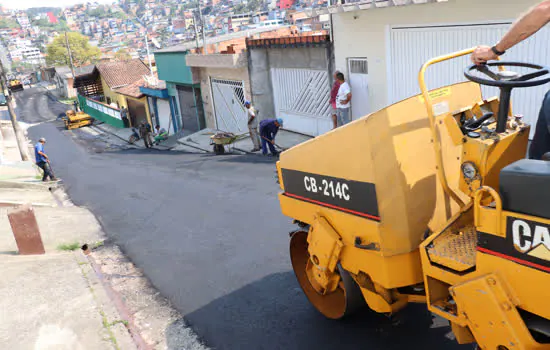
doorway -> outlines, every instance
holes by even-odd
[[[128,112],[130,118],[131,126],[134,127],[138,126],[142,121],[146,122],[147,124],[147,117],[146,108],[144,103],[128,99],[127,98]]]
[[[195,89],[193,87],[177,85],[178,96],[180,108],[182,127],[181,125],[181,129],[194,132],[201,130],[201,125],[198,104],[196,97]],[[200,90],[198,91],[199,95],[200,95]]]
[[[349,58],[348,61],[349,82],[352,93],[351,109],[352,115],[352,119],[355,120],[362,118],[370,113],[368,83],[368,63],[367,58]]]

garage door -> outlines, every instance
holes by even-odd
[[[417,77],[418,72],[423,63],[430,58],[482,44],[490,45],[496,43],[507,31],[512,23],[485,24],[445,25],[418,27],[392,27],[390,41],[391,58],[390,69],[391,73],[390,82],[389,100],[393,103],[420,93]],[[509,51],[502,59],[509,61],[519,61],[550,65],[550,28],[545,28],[531,38]],[[538,87],[514,90],[512,98],[514,113],[524,115],[526,120],[534,126],[544,94],[548,91],[549,85]],[[463,73],[465,67],[470,64],[469,57],[465,57],[458,59],[438,64],[429,69],[427,75],[428,88],[434,88],[465,80]],[[484,97],[498,96],[498,90],[493,88],[483,88]]]
[[[187,86],[176,85],[177,89],[181,116],[181,121],[182,125],[177,127],[178,130],[183,129],[187,131],[195,132],[201,130],[197,113],[195,94],[194,88]]]
[[[330,98],[330,86],[328,72],[319,70],[301,69],[272,68],[271,71],[276,116],[284,119],[284,128],[290,130],[302,133],[308,135],[316,136],[331,130],[332,124],[330,116],[331,110],[329,102]]]

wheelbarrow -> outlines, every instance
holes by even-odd
[[[227,132],[218,132],[210,137],[211,141],[210,143],[213,147],[214,153],[217,155],[226,154],[226,146],[227,148],[227,152],[231,153],[233,150],[234,143],[247,137],[248,133],[239,134],[237,135],[233,133]]]

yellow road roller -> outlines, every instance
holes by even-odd
[[[70,130],[92,125],[93,125],[93,118],[89,115],[83,112],[76,112],[73,110],[68,110],[64,119],[65,126],[67,130]]]
[[[16,79],[12,79],[9,83],[9,88],[11,92],[16,92],[25,90],[24,89],[24,87],[20,80]]]
[[[339,319],[365,305],[379,313],[393,315],[412,303],[425,303],[430,311],[448,320],[459,344],[474,343],[481,349],[550,349],[550,305],[545,298],[550,282],[550,162],[525,159],[530,129],[521,116],[512,114],[509,98],[513,89],[542,85],[550,81],[550,69],[536,64],[494,61],[482,66],[467,67],[464,73],[469,81],[429,91],[425,82],[425,71],[434,64],[471,54],[471,49],[432,59],[424,64],[419,74],[421,94],[385,108],[295,147],[281,154],[277,167],[281,191],[279,198],[283,214],[293,219],[299,226],[290,236],[290,258],[299,284],[312,305],[327,318]],[[483,99],[481,85],[499,87],[500,97]]]

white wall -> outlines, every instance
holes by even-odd
[[[382,108],[389,104],[388,93],[388,68],[387,45],[390,26],[403,25],[481,23],[489,21],[509,21],[516,18],[531,6],[541,2],[536,0],[482,0],[450,0],[447,2],[384,8],[342,13],[333,15],[335,58],[335,68],[347,72],[346,59],[350,57],[366,57],[369,61],[369,77],[370,85],[369,94],[370,104],[374,110]],[[495,43],[478,43],[491,45]]]
[[[157,99],[158,116],[160,124],[160,127],[165,129],[166,130],[171,134],[175,133],[174,125],[171,121],[171,115],[170,104],[168,100],[162,99]]]

